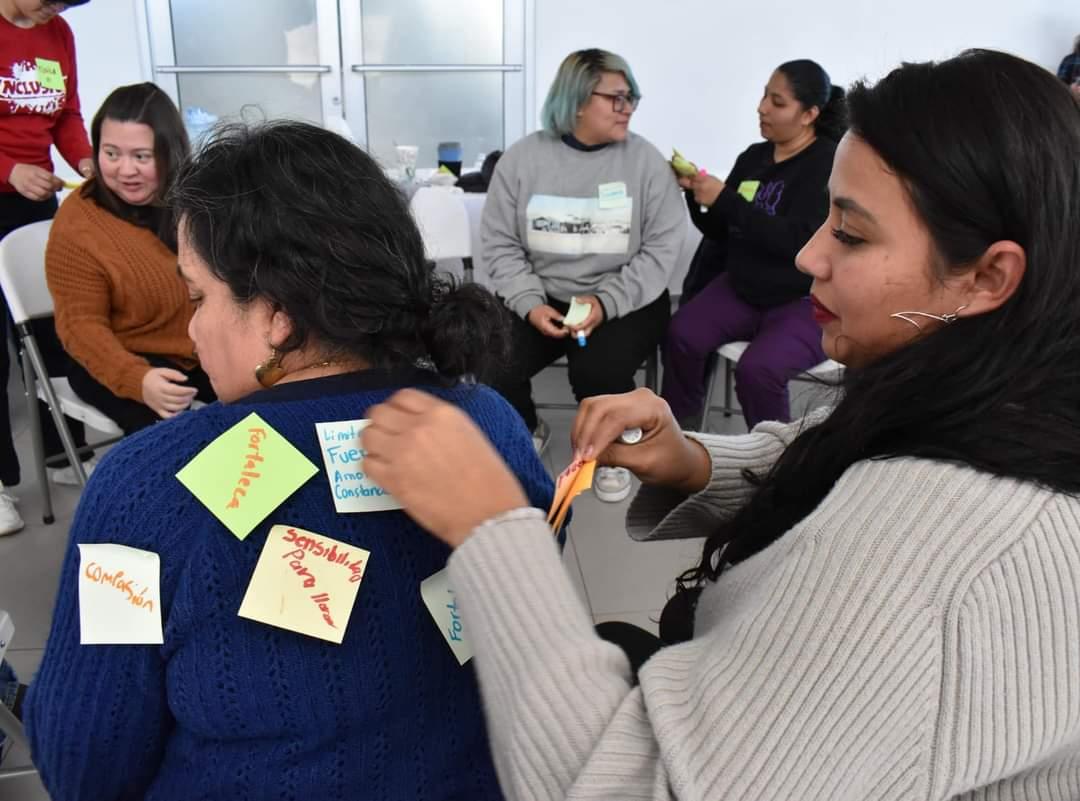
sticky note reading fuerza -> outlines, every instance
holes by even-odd
[[[366,454],[362,442],[362,433],[371,421],[364,419],[345,421],[317,423],[316,430],[335,507],[338,513],[359,513],[402,509],[401,505],[394,497],[370,480],[364,470],[364,458]]]
[[[65,90],[65,85],[59,62],[52,60],[40,58],[35,59],[36,67],[37,81],[44,88],[56,90],[61,92]]]
[[[316,466],[258,415],[253,413],[222,434],[195,457],[177,474],[177,478],[237,537],[242,540],[275,509],[317,472]]]
[[[753,202],[760,185],[760,181],[754,180],[744,180],[739,185],[737,190],[738,194],[744,198],[748,202]]]
[[[454,591],[449,585],[448,571],[444,568],[421,583],[422,598],[437,626],[459,663],[463,666],[473,655],[472,648],[465,636],[465,630]]]
[[[78,589],[80,621],[80,643],[84,645],[109,644],[163,644],[161,617],[160,580],[160,561],[157,553],[115,544],[79,544],[80,558]]]
[[[239,610],[239,616],[339,644],[342,642],[370,555],[368,551],[303,529],[284,525],[275,525],[270,530]]]

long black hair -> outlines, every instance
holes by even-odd
[[[176,226],[172,215],[163,200],[180,165],[190,154],[189,140],[178,110],[167,94],[153,83],[146,82],[117,88],[107,97],[93,118],[91,125],[91,135],[95,176],[101,176],[100,163],[101,131],[105,120],[146,124],[154,133],[154,156],[159,185],[156,197],[147,206],[136,206],[127,203],[111,190],[100,177],[91,178],[81,189],[82,196],[91,199],[116,216],[138,226],[150,229],[172,250],[176,251]]]
[[[847,116],[845,102],[845,92],[841,87],[833,85],[828,74],[822,66],[816,62],[808,59],[799,59],[783,63],[777,68],[787,79],[798,102],[806,109],[817,107],[820,113],[814,122],[815,133],[819,136],[837,143],[847,129]]]
[[[358,356],[372,366],[401,367],[429,360],[447,380],[470,376],[482,379],[500,370],[509,346],[509,317],[503,304],[477,284],[455,285],[448,276],[437,274],[426,260],[421,237],[403,195],[369,155],[340,136],[313,125],[290,121],[219,126],[178,174],[169,199],[188,243],[216,277],[227,284],[237,302],[244,305],[261,298],[288,314],[293,325],[292,336],[278,349],[286,352],[313,344],[329,357]]]
[[[803,430],[765,476],[746,476],[758,485],[749,502],[707,540],[700,565],[680,577],[682,587],[715,579],[726,563],[737,563],[773,543],[820,504],[846,469],[861,460],[908,456],[962,463],[989,474],[1029,481],[1064,493],[1080,493],[1080,113],[1067,88],[1042,68],[1004,53],[974,50],[940,63],[904,64],[874,86],[857,83],[848,96],[852,135],[862,138],[901,179],[936,248],[935,263],[927,266],[939,280],[964,271],[996,241],[1010,240],[1022,245],[1027,259],[1024,277],[1013,296],[993,312],[959,319],[861,368],[847,370],[842,398],[826,421]]]

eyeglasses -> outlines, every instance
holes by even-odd
[[[623,111],[628,107],[631,112],[634,111],[640,102],[641,98],[631,94],[616,94],[597,92],[595,91],[591,94],[611,99],[612,105],[612,110],[617,113]]]

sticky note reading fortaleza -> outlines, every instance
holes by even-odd
[[[444,568],[421,583],[421,595],[437,627],[461,665],[465,664],[473,655],[472,647],[466,638],[464,626],[454,591],[449,585],[448,571]]]
[[[739,185],[737,191],[747,202],[753,202],[760,185],[760,181],[754,180],[744,180]]]
[[[65,85],[59,62],[52,60],[40,58],[35,59],[36,67],[37,81],[44,88],[56,90],[61,92],[65,90]]]
[[[217,438],[194,458],[177,474],[177,478],[236,536],[242,540],[275,509],[317,472],[317,467],[290,443],[256,414],[252,413]]]
[[[292,526],[276,525],[271,528],[239,610],[239,616],[340,644],[343,639],[370,554],[366,550]]]
[[[589,302],[580,302],[576,297],[572,297],[569,308],[563,319],[563,325],[567,328],[577,328],[581,326],[589,316],[592,306]]]
[[[366,454],[362,444],[362,431],[370,424],[368,419],[320,423],[316,424],[317,434],[335,507],[338,513],[357,513],[402,509],[401,505],[394,497],[370,480],[364,470],[364,458]]]
[[[160,562],[156,553],[115,544],[79,544],[80,562],[78,581],[81,644],[162,644],[160,585]]]

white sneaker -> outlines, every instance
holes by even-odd
[[[0,486],[0,536],[13,534],[24,528],[24,522],[15,506],[13,497]]]
[[[49,472],[51,481],[56,484],[70,486],[80,486],[73,467],[71,465],[61,468],[50,468]],[[96,455],[89,460],[81,464],[88,480],[98,463],[98,458]]]
[[[534,447],[538,456],[542,456],[550,441],[551,433],[549,426],[542,420],[538,420],[538,424],[532,433],[532,439]]]
[[[615,503],[623,500],[629,495],[631,487],[631,475],[628,469],[617,467],[597,467],[593,482],[593,492],[599,500],[610,503]]]

